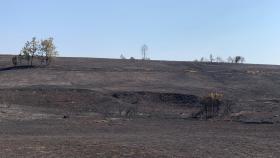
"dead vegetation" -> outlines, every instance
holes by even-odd
[[[220,93],[215,92],[211,92],[213,93],[210,93],[206,96],[202,97],[201,102],[200,100],[201,107],[200,111],[197,112],[193,114],[193,118],[198,118],[207,120],[208,119],[220,117],[224,117],[229,116],[232,110],[232,107],[233,103],[231,100],[227,100],[223,99],[224,97],[224,95]]]

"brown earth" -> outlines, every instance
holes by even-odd
[[[280,141],[279,136],[280,128],[279,124],[280,120],[280,94],[278,90],[280,86],[280,66],[268,65],[228,64],[182,62],[100,59],[76,58],[57,58],[53,64],[47,67],[38,65],[34,68],[22,67],[11,67],[11,56],[0,56],[0,157],[279,157]],[[207,121],[191,117],[201,109],[200,102],[201,98],[211,92],[217,92],[224,95],[224,99],[233,102],[230,113],[225,113],[222,106],[217,117]]]

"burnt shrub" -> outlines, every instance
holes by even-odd
[[[232,111],[232,107],[234,104],[235,103],[231,100],[225,100],[222,102],[223,106],[222,117],[228,116]]]
[[[201,107],[200,111],[194,114],[193,115],[194,118],[198,118],[198,117],[207,119],[215,117],[219,115],[220,108],[223,103],[222,98],[223,98],[223,94],[217,93],[209,93],[208,95],[203,97],[200,102],[201,106]]]

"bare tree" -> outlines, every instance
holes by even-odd
[[[204,62],[204,57],[201,57],[200,62]]]
[[[212,54],[210,54],[209,59],[210,57],[210,61],[211,63],[214,62],[214,58]]]
[[[216,62],[220,63],[224,62],[222,58],[220,57],[216,57]]]
[[[234,63],[234,57],[233,59],[230,55],[227,59],[228,62],[230,63]]]
[[[245,62],[245,58],[243,57],[241,57],[240,62],[243,63]]]
[[[147,55],[148,47],[145,43],[141,48],[142,58],[144,60],[148,59],[147,58]]]

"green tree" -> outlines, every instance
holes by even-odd
[[[31,66],[33,65],[33,61],[34,57],[38,54],[36,54],[39,47],[39,46],[38,42],[39,43],[36,39],[36,37],[33,37],[31,41],[27,41],[25,44],[25,45],[21,51],[21,55],[22,53],[24,57],[28,62],[29,65],[29,62]]]
[[[38,44],[40,43],[36,40],[36,37],[33,37],[31,42],[30,43],[30,51],[31,55],[30,53],[31,59],[31,66],[33,65],[33,61],[34,57],[38,54],[36,54],[39,46]]]
[[[240,56],[236,56],[234,60],[235,63],[239,63],[240,62],[242,57]]]

